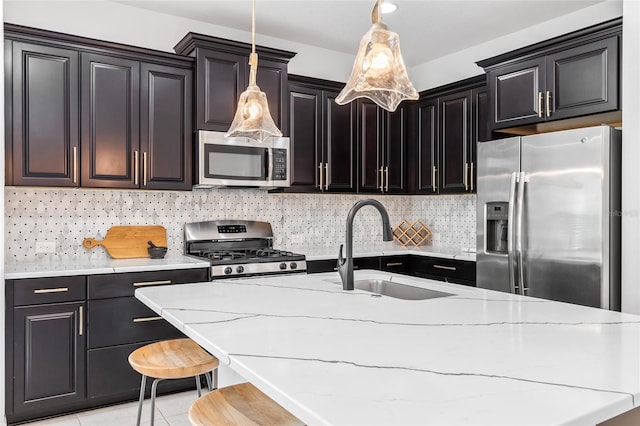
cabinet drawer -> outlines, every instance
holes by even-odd
[[[181,332],[145,305],[133,297],[123,297],[88,301],[87,317],[88,341],[88,348],[93,348],[133,343],[144,341],[168,339],[182,336]]]
[[[441,258],[423,257],[412,257],[409,272],[418,276],[437,276],[445,278],[445,281],[455,281],[452,279],[459,279],[471,282],[475,282],[476,275],[475,262]]]
[[[145,342],[106,348],[88,350],[87,355],[87,397],[91,399],[112,396],[118,396],[124,400],[136,398],[139,394],[141,379],[141,375],[131,368],[128,359],[129,353],[151,342]],[[175,380],[164,380],[158,383],[158,394],[169,391],[195,389],[195,382],[193,378]],[[150,395],[151,380],[147,378],[146,395]],[[194,394],[194,400],[197,395]]]
[[[67,277],[39,278],[16,280],[12,281],[14,288],[14,306],[42,304],[72,301],[85,300],[86,289],[85,284],[86,280],[86,276],[71,276]]]
[[[398,273],[404,273],[406,270],[407,256],[383,256],[380,260],[380,269],[383,271]]]
[[[208,268],[203,268],[199,269],[186,269],[166,271],[159,271],[135,273],[128,273],[97,275],[92,275],[87,278],[87,283],[88,299],[99,299],[117,297],[133,296],[135,289],[146,286],[157,285],[177,284],[208,281]]]

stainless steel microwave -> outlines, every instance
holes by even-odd
[[[261,142],[247,138],[226,138],[222,132],[205,131],[201,130],[197,132],[198,144],[197,170],[195,188],[232,187],[246,187],[269,188],[290,187],[289,173],[290,169],[290,140],[286,137],[273,137]]]

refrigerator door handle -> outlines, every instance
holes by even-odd
[[[527,289],[525,284],[524,275],[523,252],[522,246],[523,232],[523,220],[525,181],[526,179],[525,172],[520,172],[518,180],[517,199],[516,206],[517,211],[516,226],[517,226],[516,233],[516,250],[518,263],[519,281],[519,293],[524,296]]]
[[[515,260],[514,232],[515,226],[515,213],[516,208],[515,203],[516,199],[516,184],[518,180],[518,173],[514,172],[511,175],[509,190],[508,211],[507,236],[507,248],[508,260],[509,278],[510,290],[512,294],[516,294]]]

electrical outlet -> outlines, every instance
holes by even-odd
[[[39,241],[41,242],[36,242],[35,247],[35,252],[36,254],[41,253],[55,253],[56,249],[56,244],[55,242],[43,241]]]

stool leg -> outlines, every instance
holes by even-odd
[[[154,426],[155,405],[156,393],[157,386],[158,382],[162,380],[163,379],[155,379],[152,384],[151,399],[151,409],[150,426]]]
[[[201,388],[200,375],[199,375],[195,376],[196,385],[199,399],[202,395],[201,394]]]
[[[213,381],[213,389],[211,390],[218,389],[218,370],[217,368],[212,371]]]
[[[142,374],[142,379],[140,389],[139,405],[138,408],[137,419],[136,426],[140,426],[142,409],[145,391],[146,380],[146,376]]]
[[[212,382],[210,374],[210,372],[208,372],[204,374],[207,382],[207,387],[208,391],[212,391],[213,390],[212,386]]]

